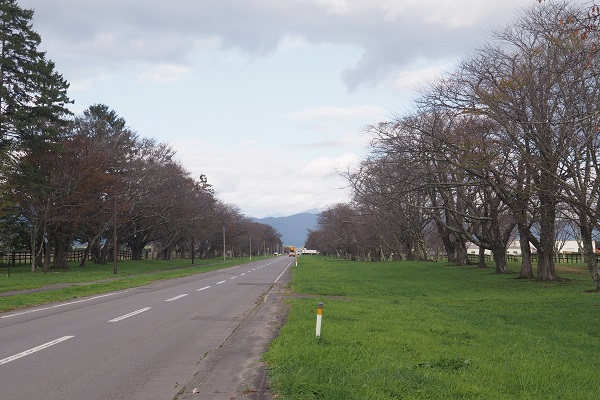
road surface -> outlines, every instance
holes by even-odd
[[[288,257],[276,257],[184,278],[160,282],[147,286],[23,310],[0,314],[0,398],[16,400],[115,399],[233,399],[268,398],[259,385],[260,355],[269,339],[275,334],[281,314],[280,290],[286,285],[293,260]]]

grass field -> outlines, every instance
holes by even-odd
[[[272,387],[279,399],[375,400],[394,399],[600,399],[600,327],[598,321],[600,310],[600,296],[588,291],[594,287],[584,268],[572,267],[558,270],[565,283],[545,283],[516,279],[516,275],[495,275],[493,269],[448,266],[441,263],[362,263],[336,260],[313,256],[301,256],[292,278],[288,320],[264,357],[271,371]],[[324,302],[321,339],[315,338],[317,302]]]
[[[51,302],[61,301],[138,286],[146,285],[155,281],[186,276],[248,262],[250,258],[238,258],[236,259],[217,259],[197,260],[193,266],[190,260],[155,260],[119,261],[117,268],[118,274],[113,274],[113,264],[101,265],[90,263],[85,267],[81,268],[77,263],[71,263],[68,269],[62,270],[52,270],[48,273],[37,272],[31,274],[29,266],[24,265],[11,269],[9,278],[7,268],[0,269],[0,312]],[[52,289],[35,292],[1,297],[2,292],[33,290],[41,288]]]

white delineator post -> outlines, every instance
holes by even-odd
[[[320,337],[321,333],[322,313],[322,311],[323,303],[319,302],[321,303],[318,303],[317,315],[316,328],[316,337]]]

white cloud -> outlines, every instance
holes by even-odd
[[[289,115],[290,120],[302,120],[325,119],[368,118],[381,118],[385,116],[388,111],[381,107],[372,105],[364,105],[366,106],[352,107],[322,107],[306,109]]]
[[[203,140],[187,140],[170,143],[177,152],[177,157],[195,177],[205,174],[212,185],[219,199],[238,206],[247,215],[261,217],[278,212],[288,215],[348,200],[348,192],[344,188],[347,182],[335,171],[344,171],[349,167],[355,166],[361,159],[358,155],[350,153],[313,158],[302,158],[303,153],[298,152],[292,157],[290,149],[279,149],[255,147],[251,148],[233,145],[229,148],[218,148]],[[239,168],[240,160],[244,160],[244,168]]]
[[[121,65],[123,60],[160,64],[178,64],[193,57],[206,44],[211,48],[236,49],[250,58],[267,56],[281,48],[305,41],[312,44],[333,44],[361,48],[364,52],[363,58],[354,66],[348,65],[344,80],[351,89],[365,82],[381,82],[382,75],[395,68],[404,68],[423,55],[431,60],[464,54],[493,23],[502,23],[510,17],[518,6],[532,4],[534,0],[508,0],[501,2],[483,2],[476,0],[299,0],[280,2],[265,0],[208,0],[201,2],[174,0],[169,4],[156,0],[138,0],[99,2],[67,0],[21,0],[22,6],[36,9],[34,25],[42,35],[44,45],[51,51],[50,58],[67,57],[83,71],[104,66],[108,69]]]
[[[295,35],[285,35],[279,43],[278,50],[281,51],[291,50],[298,49],[302,49],[307,47],[311,44],[303,36]]]
[[[390,75],[388,79],[390,85],[396,90],[400,92],[407,91],[413,91],[418,89],[423,85],[434,80],[439,77],[445,72],[449,71],[456,64],[452,62],[445,62],[442,60],[438,63],[430,63],[420,62],[405,69],[396,72]]]
[[[347,0],[314,0],[315,4],[320,7],[324,8],[328,13],[335,14],[339,14],[341,15],[346,14],[350,11],[351,7]]]
[[[361,159],[357,154],[351,153],[346,153],[335,157],[322,157],[312,160],[307,161],[305,165],[302,167],[301,174],[307,177],[315,177],[328,179],[339,175],[338,172],[342,172],[346,170],[350,167],[358,165]]]
[[[176,65],[160,64],[159,65],[151,66],[139,75],[139,81],[155,84],[160,84],[171,83],[183,80],[186,77],[190,75],[192,71],[190,68]]]
[[[392,22],[402,18],[411,18],[417,21],[421,21],[426,24],[441,26],[453,29],[471,26],[492,13],[501,12],[511,7],[511,1],[497,2],[483,2],[479,0],[406,0],[402,1],[394,0],[380,0],[374,4],[378,4],[384,14],[384,19],[389,22]],[[513,4],[519,3],[514,1]]]
[[[296,143],[295,146],[303,151],[307,149],[312,150],[341,151],[339,152],[348,151],[349,149],[353,150],[353,154],[359,149],[364,149],[369,145],[370,141],[369,137],[361,133],[353,132],[345,135],[337,135],[331,139],[325,139],[318,137],[311,141],[307,140],[303,140]]]

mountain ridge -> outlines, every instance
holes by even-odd
[[[285,246],[289,246],[304,247],[310,230],[315,230],[317,227],[318,214],[309,211],[282,217],[251,218],[254,221],[269,225],[276,229],[282,236],[282,241]]]

